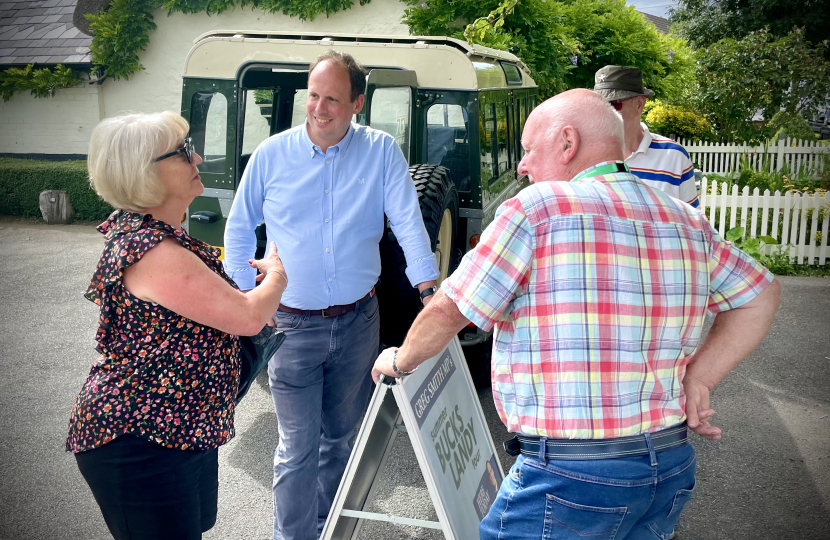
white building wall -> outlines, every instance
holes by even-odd
[[[186,57],[196,37],[212,30],[266,30],[318,32],[323,31],[350,33],[408,35],[408,27],[400,23],[406,6],[398,0],[372,0],[367,4],[360,6],[357,2],[351,9],[334,14],[328,18],[321,14],[311,22],[303,22],[296,18],[249,9],[238,9],[217,15],[175,13],[168,17],[162,9],[153,14],[158,28],[150,34],[150,42],[147,49],[140,58],[145,70],[132,75],[128,81],[105,81],[103,85],[104,91],[104,116],[114,116],[123,111],[139,111],[146,112],[166,110],[180,111],[182,76]]]
[[[91,130],[100,119],[126,112],[156,112],[164,110],[180,111],[182,76],[185,59],[196,37],[206,32],[226,29],[408,35],[408,27],[401,22],[406,6],[398,0],[372,0],[366,5],[355,4],[351,9],[326,17],[322,14],[309,23],[293,17],[249,9],[237,9],[217,15],[175,13],[169,16],[162,8],[153,13],[157,29],[151,32],[149,46],[140,55],[140,61],[146,69],[130,76],[129,80],[105,80],[102,85],[60,90],[53,98],[35,99],[27,94],[13,96],[9,102],[0,104],[0,153],[86,154]]]
[[[57,90],[54,96],[47,98],[36,98],[28,92],[14,94],[8,102],[0,102],[0,153],[25,154],[87,154],[91,131],[100,120],[99,97],[100,85],[85,85],[78,87]]]

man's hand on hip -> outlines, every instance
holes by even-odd
[[[689,377],[685,377],[683,383],[684,391],[686,398],[686,414],[688,427],[700,436],[710,440],[716,440],[721,439],[722,432],[720,428],[710,425],[708,421],[716,412],[710,408],[709,397],[709,388],[701,382]]]

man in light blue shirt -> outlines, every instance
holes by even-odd
[[[289,281],[274,321],[286,334],[286,341],[269,363],[269,380],[278,420],[279,440],[274,462],[274,540],[314,540],[321,532],[351,451],[350,444],[366,404],[371,386],[370,371],[378,351],[379,317],[374,288],[381,271],[379,245],[387,216],[407,259],[407,277],[422,293],[425,305],[433,297],[438,271],[404,156],[391,135],[351,122],[353,116],[364,107],[365,70],[349,55],[330,50],[310,65],[305,124],[266,139],[254,152],[243,175],[225,229],[225,268],[243,291],[254,287],[256,271],[247,264],[256,250],[255,226],[264,218],[269,242],[275,241]]]

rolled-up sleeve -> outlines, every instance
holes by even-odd
[[[710,275],[710,295],[708,307],[709,311],[715,313],[737,308],[745,304],[754,298],[769,286],[774,278],[773,274],[752,257],[738,248],[731,242],[724,240],[717,232],[712,229],[711,234],[709,271]]]
[[[504,317],[513,299],[529,283],[532,266],[534,236],[532,228],[518,199],[510,199],[499,208],[493,221],[485,230],[478,245],[464,257],[459,267],[442,285],[443,293],[451,298],[463,315],[477,326],[489,332],[496,323]]]
[[[393,231],[404,253],[407,263],[406,274],[413,287],[423,282],[437,279],[439,273],[436,259],[431,249],[430,239],[424,226],[416,190],[408,169],[407,163],[400,149],[392,137],[386,137],[384,151],[386,155],[384,169],[384,211],[389,219]]]

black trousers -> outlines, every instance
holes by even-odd
[[[75,454],[76,460],[81,473],[91,489],[111,533],[116,540],[197,540],[216,523],[218,486],[218,450],[198,451],[185,451],[165,448],[159,445],[131,435],[123,435],[98,448]]]

